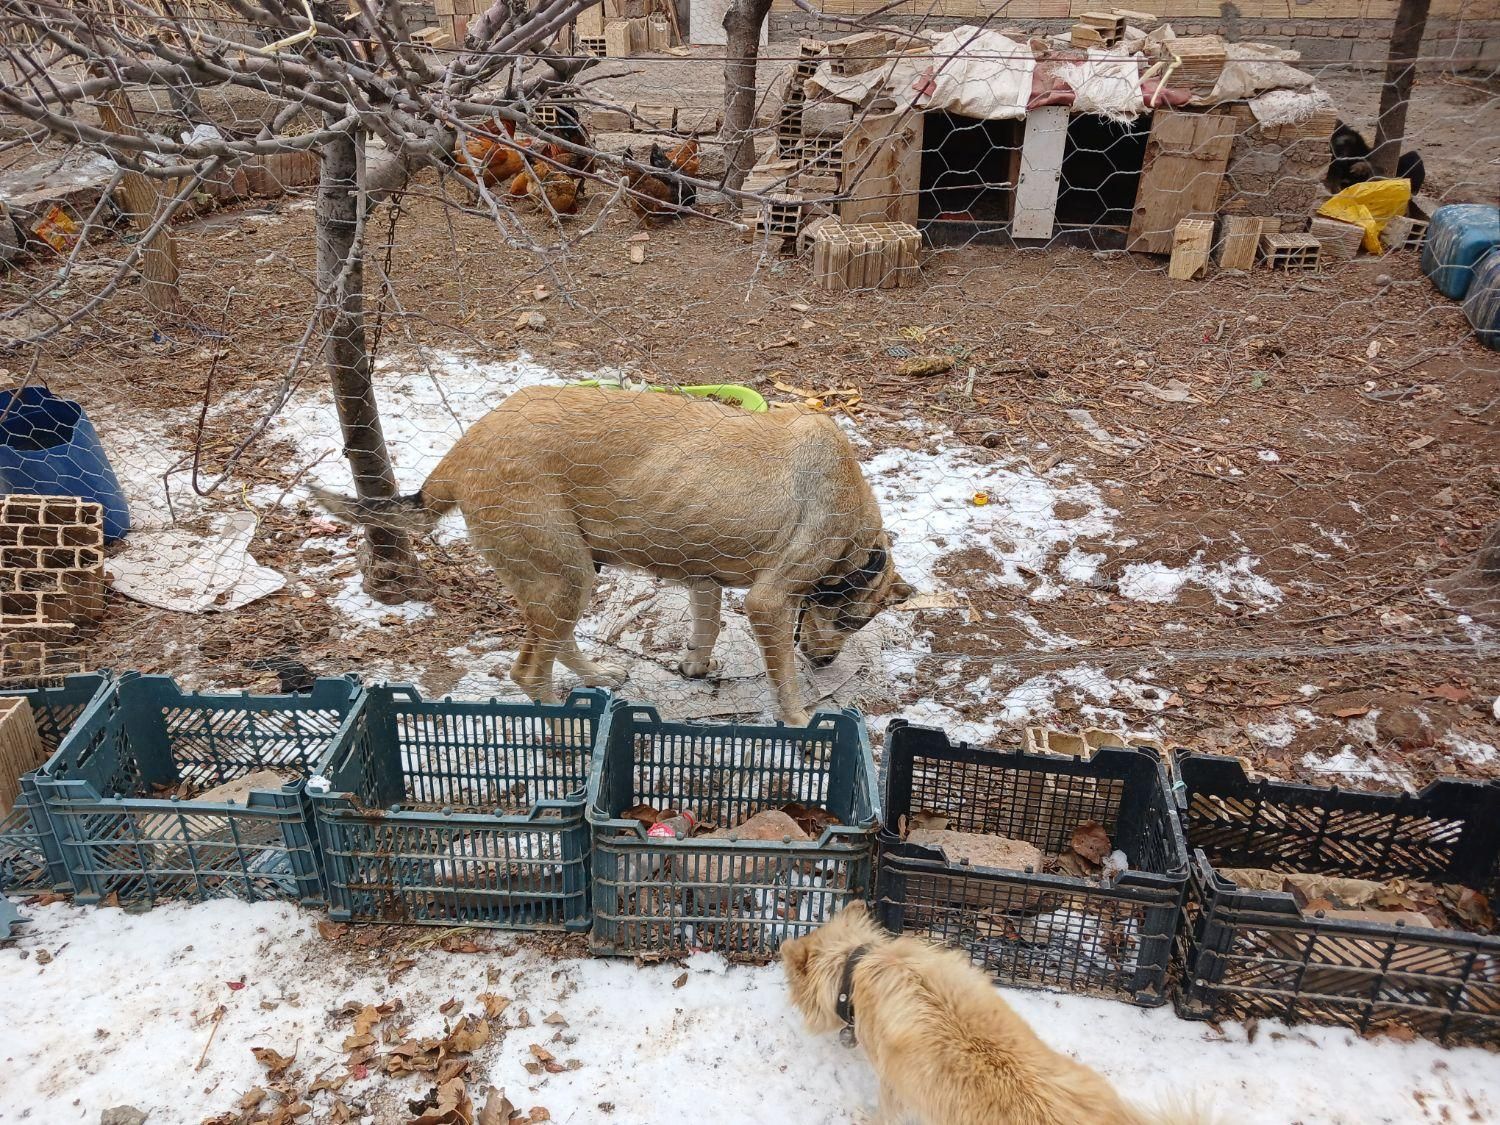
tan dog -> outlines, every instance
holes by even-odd
[[[988,977],[958,951],[941,949],[911,937],[893,938],[870,918],[864,904],[854,903],[812,934],[782,944],[781,955],[793,1001],[814,1033],[851,1027],[880,1079],[880,1125],[896,1125],[911,1120],[930,1125],[1190,1125],[1194,1111],[1152,1117],[1129,1107],[1099,1073],[1046,1046],[997,993]],[[841,989],[849,999],[840,1004]]]
[[[846,640],[885,606],[912,593],[894,569],[878,506],[845,436],[830,417],[798,407],[757,413],[684,395],[574,387],[529,387],[514,394],[465,432],[415,494],[385,501],[348,499],[314,488],[314,494],[334,515],[351,522],[423,534],[456,505],[463,513],[471,540],[521,607],[529,628],[510,675],[534,700],[556,701],[552,666],[557,659],[587,682],[619,685],[621,674],[585,658],[574,640],[574,627],[588,606],[598,567],[630,566],[689,585],[693,639],[681,669],[687,676],[707,676],[719,630],[722,587],[748,588],[744,610],[762,652],[783,720],[800,726],[808,720],[795,682],[794,646],[820,666],[836,657]]]

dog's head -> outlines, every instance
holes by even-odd
[[[837,1030],[842,1025],[837,1013],[837,993],[845,963],[850,953],[862,945],[875,945],[889,940],[889,936],[872,919],[863,903],[855,902],[847,906],[829,922],[806,936],[787,941],[781,946],[780,954],[792,1001],[804,1017],[809,1030],[817,1033]]]
[[[827,666],[838,656],[847,640],[884,608],[910,597],[914,591],[896,572],[888,537],[883,531],[862,558],[856,557],[853,567],[845,572],[824,577],[806,594],[800,614],[797,644],[815,666]]]

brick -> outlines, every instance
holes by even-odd
[[[50,629],[97,621],[104,613],[105,591],[103,564],[103,506],[72,497],[47,497],[13,494],[0,499],[0,629]]]

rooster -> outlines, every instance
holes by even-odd
[[[696,202],[696,186],[683,182],[682,175],[695,175],[698,169],[697,142],[690,141],[664,154],[656,143],[651,146],[648,158],[649,165],[665,174],[659,175],[632,168],[625,169],[630,191],[629,200],[631,207],[644,217],[675,217],[682,214],[681,208],[691,208]],[[627,149],[626,158],[634,161],[633,153]]]

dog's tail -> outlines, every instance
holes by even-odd
[[[1168,1095],[1149,1111],[1137,1109],[1137,1118],[1141,1125],[1226,1125],[1211,1103],[1196,1095]]]
[[[431,531],[441,516],[455,506],[453,499],[439,499],[429,496],[425,488],[413,494],[384,498],[367,498],[345,497],[312,484],[310,491],[314,499],[332,515],[343,522],[417,536]]]

